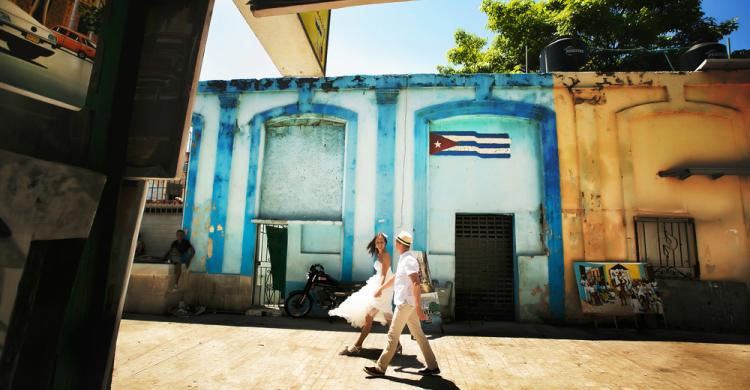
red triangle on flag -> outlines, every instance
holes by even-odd
[[[449,148],[453,147],[457,145],[457,143],[441,135],[434,133],[430,133],[429,137],[430,145],[430,155],[435,154]]]

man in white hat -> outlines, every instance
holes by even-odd
[[[426,363],[426,368],[418,372],[423,375],[434,375],[440,373],[434,354],[421,328],[420,320],[428,319],[421,307],[420,299],[421,291],[419,280],[419,263],[410,251],[412,236],[407,232],[403,231],[396,236],[395,247],[400,255],[395,275],[391,275],[380,287],[375,293],[376,297],[380,296],[383,290],[394,284],[394,303],[396,307],[387,336],[388,344],[377,361],[376,366],[365,367],[364,371],[372,376],[383,376],[397,349],[399,339],[405,325],[409,328],[410,333],[416,339]]]

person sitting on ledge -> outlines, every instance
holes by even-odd
[[[195,253],[195,251],[191,243],[185,236],[185,231],[181,229],[176,231],[177,239],[171,243],[170,248],[164,256],[163,259],[169,263],[177,265],[176,270],[176,279],[171,291],[175,291],[178,289],[178,285],[182,272],[183,265],[185,266],[186,272],[189,270],[190,263]]]

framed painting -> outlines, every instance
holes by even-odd
[[[661,299],[658,293],[656,282],[649,279],[645,263],[625,262],[575,262],[574,265],[577,285],[582,311],[587,314],[600,314],[618,316],[649,313],[663,314],[663,309]]]

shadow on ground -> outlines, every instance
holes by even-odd
[[[670,329],[652,329],[638,330],[634,328],[596,328],[587,326],[535,324],[512,322],[458,321],[444,324],[444,335],[437,332],[427,336],[431,339],[454,335],[482,337],[500,337],[550,339],[648,341],[697,342],[704,343],[733,344],[750,344],[750,334],[711,333]],[[122,318],[131,320],[165,322],[188,323],[211,325],[259,327],[286,329],[302,329],[328,331],[349,331],[354,333],[359,331],[342,320],[336,319],[309,318],[297,319],[286,317],[255,317],[238,314],[228,314],[212,313],[194,317],[184,318],[169,316],[130,314],[125,313]],[[387,328],[378,324],[373,324],[373,333],[385,333]],[[405,328],[404,333],[409,333]]]
[[[418,379],[412,379],[397,377],[386,375],[382,377],[368,377],[368,379],[373,380],[388,381],[426,389],[459,389],[454,382],[443,378],[439,375],[433,376],[422,376],[416,373],[415,370],[414,375],[418,376]]]
[[[13,52],[4,48],[0,48],[0,53],[3,53],[17,58],[20,60],[27,62],[31,64],[42,68],[47,69],[47,67],[43,65],[32,60],[27,59],[19,56],[17,55]]]
[[[423,369],[424,365],[418,360],[416,355],[396,355],[389,366],[388,371],[392,370],[400,373],[413,375],[415,379],[391,376],[386,371],[386,375],[382,377],[366,377],[370,380],[378,380],[387,381],[428,389],[459,389],[454,382],[446,379],[439,375],[431,376],[423,376],[418,373],[418,370]],[[382,350],[380,349],[365,348],[358,357],[376,360],[379,356]]]

